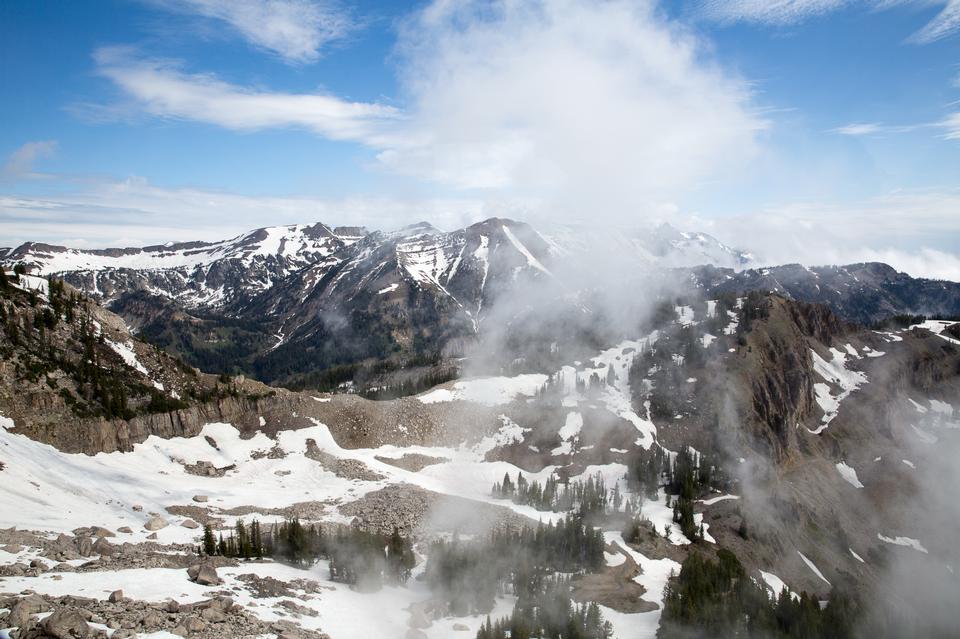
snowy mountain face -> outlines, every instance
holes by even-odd
[[[560,256],[568,257],[615,252],[622,261],[643,267],[676,268],[710,265],[738,270],[749,266],[754,259],[750,253],[727,246],[712,236],[702,233],[682,232],[666,223],[655,227],[635,229],[624,229],[578,225],[554,225],[544,230],[544,237],[550,242],[553,252]]]
[[[214,243],[191,242],[122,249],[82,250],[36,243],[27,243],[15,249],[4,259],[8,262],[22,262],[38,275],[56,274],[64,277],[68,282],[107,303],[132,290],[143,290],[168,297],[188,308],[207,307],[217,308],[239,303],[271,287],[283,277],[326,258],[361,238],[363,231],[359,229],[334,229],[318,224],[262,228],[232,239]]]

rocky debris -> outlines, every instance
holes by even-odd
[[[157,536],[156,532],[154,532],[147,536],[148,541],[149,540],[157,540],[158,538],[158,534]]]
[[[190,566],[187,571],[189,579],[201,585],[219,585],[221,581],[216,571],[216,568],[208,563],[201,563]]]
[[[251,452],[250,458],[254,460],[266,458],[269,459],[281,459],[286,457],[287,453],[281,448],[279,444],[275,444],[269,451],[259,450]]]
[[[236,465],[231,465],[221,468],[217,468],[212,462],[204,460],[200,460],[193,464],[184,464],[184,469],[187,473],[199,476],[212,477],[221,477],[225,476],[227,472],[234,469]]]
[[[316,617],[319,613],[317,611],[299,604],[289,599],[284,599],[277,604],[277,606],[281,607],[297,615],[304,615],[312,617]]]
[[[144,524],[144,528],[149,531],[156,531],[164,528],[169,524],[166,520],[158,516],[154,516]]]
[[[407,453],[398,458],[393,458],[381,456],[375,456],[376,460],[413,472],[417,472],[428,466],[436,464],[448,462],[448,458],[430,456],[418,453]]]
[[[1,547],[0,546],[0,550],[4,550],[2,551],[13,554],[18,554],[23,551],[23,546],[16,544],[8,544]]]
[[[365,463],[359,460],[339,458],[320,449],[314,439],[306,439],[307,448],[303,456],[321,464],[325,470],[329,471],[344,479],[367,481],[381,481],[384,476],[369,469]]]
[[[241,517],[251,514],[259,514],[280,517],[286,519],[295,519],[314,521],[322,519],[334,502],[305,501],[296,503],[285,507],[242,506],[221,510],[222,514],[232,516]]]
[[[208,496],[206,495],[196,495],[192,497],[192,501],[199,503],[204,503],[208,502]]]
[[[143,510],[143,506],[141,505],[133,505],[132,508],[133,511],[138,512],[142,512]]]
[[[273,598],[294,596],[294,593],[289,583],[268,576],[262,577],[253,573],[246,573],[237,576],[237,579],[245,584],[247,589],[254,598]]]
[[[17,618],[22,623],[19,638],[16,631],[10,636],[16,639],[89,639],[106,636],[104,632],[91,627],[91,623],[106,625],[111,631],[111,639],[125,639],[144,634],[165,632],[193,639],[237,639],[258,636],[280,635],[295,639],[330,639],[325,634],[303,628],[289,620],[267,623],[256,618],[228,597],[218,597],[194,603],[182,604],[174,600],[161,603],[152,603],[121,598],[104,601],[70,596],[54,597],[33,594],[18,598],[11,604],[0,598],[0,604],[11,605],[11,612],[5,621],[0,618],[0,627],[14,627],[12,615],[14,610],[30,612],[25,619]],[[43,622],[34,623],[29,616],[54,610]]]
[[[358,500],[339,506],[340,514],[355,517],[354,524],[368,530],[389,534],[396,528],[402,533],[409,534],[421,532],[458,531],[462,533],[480,533],[498,525],[515,527],[532,522],[507,508],[462,498],[438,494],[410,484],[394,484],[369,493]]]
[[[167,506],[165,509],[168,514],[182,517],[190,519],[202,525],[210,524],[214,528],[220,528],[222,525],[222,520],[213,516],[210,512],[209,507],[191,504],[187,505],[175,505]]]

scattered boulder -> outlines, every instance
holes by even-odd
[[[195,521],[191,519],[185,519],[180,525],[185,528],[190,529],[195,529],[199,528],[199,524]]]
[[[142,512],[143,510],[143,506],[141,505],[133,505],[132,508],[133,511],[138,512]]]
[[[126,534],[130,534],[133,532],[131,528],[126,526],[124,526],[117,529],[118,532]]]
[[[92,546],[93,552],[102,556],[112,556],[116,550],[114,546],[105,538],[99,538]]]
[[[27,625],[31,615],[51,610],[51,606],[40,595],[32,594],[17,601],[11,608],[6,621],[6,626],[21,627]]]
[[[201,585],[219,585],[221,582],[215,568],[209,564],[204,563],[200,564],[194,564],[187,569],[189,579]]]
[[[150,519],[144,524],[144,528],[149,531],[156,531],[164,528],[168,526],[168,522],[160,516],[155,516]]]
[[[82,614],[76,609],[63,608],[56,611],[41,622],[41,626],[46,635],[54,639],[79,639],[94,636],[94,632]]]
[[[196,495],[192,498],[194,502],[200,503],[204,503],[208,502],[208,496],[206,495]]]
[[[147,536],[147,540],[157,540],[158,538],[157,534],[154,532]]]
[[[115,590],[109,595],[108,600],[109,602],[114,603],[120,602],[124,600],[124,595],[122,590]]]
[[[85,536],[76,538],[76,547],[77,551],[81,557],[90,557],[93,553],[93,542],[91,538]]]
[[[23,548],[20,544],[9,544],[4,546],[0,547],[0,549],[8,553],[15,554],[22,552]]]
[[[104,527],[94,526],[91,530],[92,535],[96,537],[102,538],[109,537],[115,537],[114,533]]]

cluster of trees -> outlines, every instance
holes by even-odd
[[[210,523],[204,526],[202,553],[210,556],[220,556],[246,559],[261,558],[265,555],[265,546],[259,521],[254,519],[249,527],[241,520],[237,520],[234,533],[225,538],[222,533],[216,538]]]
[[[553,577],[541,581],[536,588],[519,598],[511,615],[492,622],[489,617],[481,626],[476,635],[476,639],[579,639],[609,639],[613,634],[612,624],[604,620],[599,607],[596,603],[574,605],[570,596],[569,580],[562,577]]]
[[[852,636],[852,629],[859,607],[853,599],[836,588],[828,604],[822,608],[816,598],[804,592],[796,597],[785,589],[772,601],[764,589],[749,578],[736,556],[728,549],[719,549],[716,562],[694,551],[683,562],[679,575],[668,583],[664,593],[664,607],[657,639],[694,639],[718,637],[766,637],[772,639],[846,639]]]
[[[511,499],[515,504],[530,505],[541,511],[564,512],[574,512],[591,521],[606,514],[608,510],[619,511],[625,500],[617,484],[609,491],[602,476],[598,473],[585,481],[561,482],[556,475],[551,475],[542,485],[536,480],[528,482],[522,473],[518,472],[516,481],[512,480],[509,473],[505,473],[503,481],[493,484],[492,496],[501,499]]]
[[[296,518],[272,525],[264,531],[256,519],[249,526],[239,519],[234,529],[226,538],[221,532],[218,540],[209,524],[204,527],[202,554],[246,559],[269,557],[299,566],[311,565],[321,558],[329,560],[330,580],[351,584],[365,590],[374,590],[386,583],[399,584],[407,581],[416,562],[410,540],[400,535],[396,528],[390,537],[356,528],[338,527],[332,532],[317,524],[305,525]]]
[[[604,564],[603,550],[605,545],[601,531],[587,525],[578,517],[563,518],[555,524],[541,524],[516,530],[500,529],[493,531],[486,540],[469,542],[438,540],[430,546],[425,576],[436,596],[447,604],[451,613],[457,615],[483,613],[491,611],[497,593],[511,592],[522,599],[541,594],[548,578],[555,572],[576,573],[599,570]]]

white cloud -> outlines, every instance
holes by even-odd
[[[311,0],[153,0],[153,4],[175,11],[198,15],[226,23],[240,35],[255,46],[275,53],[290,63],[308,63],[318,60],[322,46],[342,37],[355,26],[347,13],[335,2]]]
[[[785,25],[797,23],[810,18],[831,12],[851,4],[852,0],[706,0],[702,3],[701,12],[708,18],[723,22],[749,21],[773,25]]]
[[[913,40],[920,43],[929,43],[954,35],[960,28],[960,0],[947,0],[946,5],[936,17],[921,30],[912,36]]]
[[[358,225],[389,230],[424,218],[443,228],[455,228],[495,215],[514,216],[523,203],[487,201],[463,198],[431,199],[367,196],[336,199],[304,196],[251,196],[199,188],[165,188],[157,186],[142,178],[131,178],[126,180],[61,184],[57,194],[40,197],[0,195],[0,244],[7,246],[29,241],[39,241],[83,247],[141,246],[169,241],[219,240],[262,226],[323,222],[332,225]]]
[[[876,134],[884,130],[884,126],[878,123],[852,123],[850,124],[833,129],[832,132],[849,136],[859,136]]]
[[[881,261],[916,276],[960,280],[960,191],[907,192],[903,191],[862,201],[846,203],[809,203],[770,208],[759,212],[722,218],[686,217],[683,226],[711,233],[726,243],[754,252],[761,262],[768,264],[799,263],[808,265],[841,264],[869,261]]]
[[[937,15],[920,30],[910,36],[909,40],[922,45],[954,35],[960,28],[960,0],[702,0],[699,11],[702,16],[722,23],[751,22],[772,26],[791,25],[845,8],[858,6],[873,10],[887,10],[899,7],[909,6],[925,8],[929,6],[944,5]]]
[[[380,168],[459,189],[542,197],[579,212],[590,206],[598,214],[635,215],[652,200],[666,199],[724,171],[732,172],[755,152],[757,133],[768,125],[756,112],[748,83],[716,66],[695,34],[662,16],[653,0],[502,0],[453,3],[437,0],[409,18],[401,28],[397,58],[405,110],[379,104],[349,102],[331,95],[299,95],[233,86],[209,74],[188,74],[170,62],[142,59],[126,48],[101,48],[96,57],[100,73],[112,80],[140,109],[156,116],[189,119],[239,130],[299,125],[329,139],[359,141],[376,150]]]
[[[58,144],[54,139],[44,141],[34,141],[26,143],[13,152],[0,170],[0,175],[8,179],[28,177],[32,175],[34,164],[40,159],[52,156],[56,151]]]
[[[939,125],[945,130],[944,137],[948,139],[960,140],[960,112],[955,112],[948,115]]]
[[[98,72],[112,81],[132,99],[137,107],[154,116],[200,121],[235,130],[254,130],[275,127],[301,127],[328,138],[373,143],[379,139],[387,124],[401,115],[395,108],[374,103],[351,102],[326,94],[299,94],[262,91],[235,86],[208,74],[187,74],[170,61],[138,58],[128,47],[107,47],[95,51]]]
[[[566,0],[513,0],[456,3],[438,0],[408,20],[402,28],[398,48],[401,65],[400,77],[410,104],[404,144],[387,149],[378,157],[388,168],[461,188],[535,192],[560,205],[599,215],[637,211],[637,207],[683,189],[695,188],[698,181],[750,157],[756,149],[756,135],[766,124],[753,107],[749,84],[714,65],[698,37],[662,16],[653,2]]]

